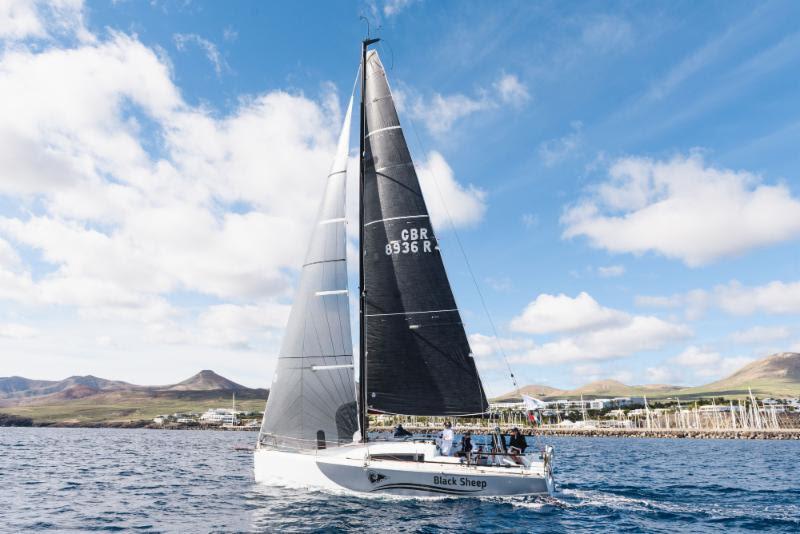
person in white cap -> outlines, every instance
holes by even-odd
[[[454,435],[450,422],[445,422],[445,427],[441,434],[441,444],[440,446],[443,456],[450,456],[451,451],[454,437]]]

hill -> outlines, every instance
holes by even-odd
[[[749,388],[756,394],[774,396],[800,396],[800,353],[790,352],[784,352],[771,355],[748,364],[728,377],[703,386],[683,389],[676,393],[682,395],[704,393],[733,396],[747,394]]]
[[[72,376],[60,381],[33,380],[16,376],[5,378],[0,378],[0,401],[7,399],[23,399],[54,395],[72,390],[97,391],[133,390],[141,387],[124,382],[100,378],[90,375],[84,376]]]
[[[268,390],[247,388],[209,370],[204,370],[189,378],[176,384],[163,386],[143,386],[91,376],[73,376],[60,381],[33,380],[17,376],[0,378],[0,411],[15,416],[31,418],[37,423],[92,423],[125,422],[152,418],[163,413],[192,412],[202,412],[209,408],[229,406],[235,392],[238,408],[247,411],[262,411],[268,395]]]
[[[235,392],[236,391],[243,391],[249,389],[226,378],[210,370],[203,370],[190,378],[171,386],[165,387],[164,391],[199,391],[218,390]]]
[[[683,387],[663,384],[635,385],[631,386],[615,380],[602,380],[590,383],[572,390],[561,390],[546,386],[533,385],[520,388],[523,393],[536,397],[551,399],[556,398],[598,397],[645,396],[655,399],[667,397],[677,397],[740,396],[748,394],[748,388],[752,388],[753,393],[763,396],[800,396],[800,353],[786,352],[771,355],[751,363],[725,378],[705,385],[690,387]],[[518,398],[517,391],[511,391],[491,400],[497,401]]]

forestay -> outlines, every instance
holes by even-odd
[[[451,416],[484,413],[487,403],[462,323],[448,280],[420,186],[397,115],[384,70],[377,53],[371,50],[367,58],[365,100],[366,126],[364,191],[364,281],[366,293],[366,353],[367,405],[370,410],[395,414]]]
[[[335,446],[351,442],[357,426],[352,347],[347,280],[345,214],[346,170],[347,165],[352,104],[351,97],[338,145],[336,158],[326,182],[325,191],[300,278],[271,386],[260,436],[261,443],[283,447],[312,449]]]

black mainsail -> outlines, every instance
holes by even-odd
[[[261,443],[296,449],[314,449],[350,443],[358,429],[354,381],[353,356],[347,283],[345,213],[346,170],[348,155],[352,101],[351,97],[338,145],[336,158],[329,174],[318,216],[301,274],[270,390],[259,439]]]
[[[366,407],[370,411],[408,415],[433,416],[457,416],[484,413],[488,405],[463,326],[446,274],[427,208],[401,127],[383,67],[376,51],[370,50],[366,59],[364,102],[364,134],[361,249],[363,270],[362,322],[366,369],[360,371],[365,384]]]

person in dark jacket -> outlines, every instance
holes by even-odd
[[[471,441],[471,431],[466,431],[463,436],[461,442],[461,448],[459,452],[457,452],[457,456],[465,458],[468,464],[472,463],[471,462],[471,454],[473,447]]]
[[[413,436],[413,434],[405,429],[403,428],[402,424],[398,424],[395,429],[394,432],[394,437],[397,438],[402,438],[409,437]]]
[[[523,453],[527,447],[526,439],[516,427],[511,430],[508,451],[512,458],[516,463],[520,463],[519,455]]]

